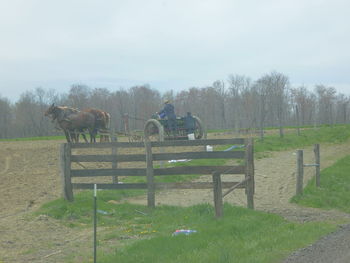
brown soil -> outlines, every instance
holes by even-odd
[[[92,234],[90,229],[84,230],[65,227],[57,221],[44,215],[34,216],[32,212],[48,201],[61,197],[61,185],[58,160],[60,142],[54,141],[32,141],[30,142],[0,142],[0,173],[1,183],[0,188],[2,197],[0,201],[0,262],[65,262],[68,256],[74,253],[75,257],[69,257],[72,262],[81,262],[79,255],[91,254]],[[328,220],[340,222],[350,222],[350,216],[344,213],[299,207],[287,201],[295,194],[295,173],[296,161],[295,150],[272,153],[267,157],[255,161],[255,178],[256,182],[255,205],[256,209],[280,214],[289,220],[301,222],[320,220]],[[206,202],[212,203],[213,196],[211,191],[197,190],[174,190],[161,192],[156,195],[157,204],[177,205],[186,206]],[[350,153],[350,142],[339,145],[321,144],[321,169],[331,165],[340,158]],[[226,202],[246,206],[246,198],[243,190],[236,190],[224,198]],[[311,147],[306,147],[304,153],[305,163],[313,163],[313,152]],[[314,168],[305,168],[305,184],[313,175]],[[145,196],[128,200],[129,202],[146,204]],[[202,176],[200,181],[211,180],[209,176]],[[118,247],[118,240],[115,240],[111,246]],[[233,135],[225,135],[229,137]]]

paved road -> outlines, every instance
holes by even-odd
[[[347,225],[343,225],[340,229],[333,233],[321,239],[317,242],[305,248],[299,250],[290,255],[283,263],[350,263],[350,224]]]

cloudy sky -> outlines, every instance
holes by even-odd
[[[350,0],[267,0],[263,1],[249,0],[98,0],[0,0],[0,96],[15,100],[25,91],[39,87],[68,91],[70,85],[79,83],[95,87],[106,87],[113,91],[121,87],[128,88],[133,85],[150,84],[152,88],[163,90],[175,90],[186,89],[192,86],[201,87],[212,84],[216,80],[227,80],[228,75],[233,74],[245,75],[255,79],[274,70],[287,75],[293,85],[306,85],[313,88],[317,83],[335,87],[339,92],[350,94]]]

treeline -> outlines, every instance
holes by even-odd
[[[215,81],[211,86],[199,88],[195,87],[177,92],[172,90],[162,93],[146,85],[111,91],[105,88],[93,88],[83,85],[73,85],[68,93],[59,93],[55,90],[47,90],[40,88],[23,93],[17,102],[12,103],[6,98],[0,97],[0,138],[9,138],[43,136],[61,134],[44,114],[45,110],[52,104],[69,106],[80,109],[91,107],[105,110],[111,114],[113,127],[118,131],[124,131],[124,116],[128,113],[130,130],[142,130],[145,121],[162,108],[162,101],[169,98],[175,106],[177,115],[182,117],[188,111],[200,118],[208,129],[232,129],[237,131],[243,129],[255,129],[262,131],[264,127],[279,127],[281,136],[283,136],[283,126],[298,126],[349,123],[349,104],[350,100],[349,96],[339,93],[332,87],[328,87],[324,85],[315,85],[313,92],[303,86],[299,87],[291,87],[288,77],[281,73],[271,72],[256,80],[240,75],[230,75],[227,81]]]

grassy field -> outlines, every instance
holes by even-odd
[[[256,139],[255,148],[255,152],[277,151],[281,150],[294,149],[319,143],[341,143],[347,141],[350,137],[350,125],[343,125],[341,126],[327,127],[306,129],[302,131],[300,137],[295,133],[289,133],[284,136],[284,138],[280,138],[279,135],[274,135],[266,136],[263,141]]]
[[[146,207],[119,202],[124,198],[139,194],[139,191],[98,191],[98,226],[104,230],[99,232],[99,262],[273,262],[277,262],[295,249],[306,246],[326,234],[334,230],[337,226],[327,223],[307,223],[301,224],[289,222],[277,215],[250,210],[225,204],[224,211],[224,219],[215,220],[213,206],[206,204],[185,208],[181,207],[159,206],[155,209],[151,210]],[[315,182],[310,182],[305,189],[304,195],[295,197],[293,201],[303,205],[329,209],[335,208],[348,212],[350,182],[346,173],[350,167],[350,156],[322,171],[321,189],[314,189]],[[276,136],[267,136],[263,142],[256,139],[255,151],[262,155],[267,152],[289,149],[311,145],[315,143],[339,143],[348,140],[350,136],[350,126],[336,126],[305,130],[300,137],[289,133],[283,139]],[[36,213],[45,214],[60,220],[63,224],[77,228],[92,228],[92,208],[93,200],[91,191],[84,191],[75,195],[75,202],[69,203],[61,199],[46,204]],[[176,229],[194,229],[198,232],[187,236],[171,236]],[[117,250],[109,244],[116,240],[121,244]],[[214,160],[215,165],[223,164],[224,160]],[[178,181],[185,180],[180,176],[171,179]],[[65,261],[70,263],[70,258]],[[183,163],[176,165],[187,165]]]
[[[155,209],[149,209],[143,206],[117,202],[126,195],[116,191],[100,191],[98,195],[98,226],[108,231],[100,231],[98,235],[98,245],[99,249],[98,262],[227,262],[275,262],[283,258],[292,251],[313,242],[329,232],[335,230],[336,226],[328,223],[309,223],[301,224],[288,222],[280,216],[233,206],[225,204],[224,209],[225,216],[219,220],[215,219],[213,206],[206,204],[189,207],[159,206]],[[92,206],[93,202],[92,191],[85,191],[76,195],[76,200],[73,204],[62,200],[57,200],[43,206],[37,214],[45,214],[61,220],[62,223],[71,227],[80,228],[92,227]],[[191,229],[198,231],[188,236],[171,236],[176,229]],[[119,248],[108,247],[112,240],[117,240],[123,244]],[[64,262],[69,262],[75,259],[68,259]],[[86,263],[91,256],[86,256]],[[84,255],[74,255],[82,257]]]
[[[292,202],[294,202],[300,205],[325,209],[336,209],[350,214],[350,194],[349,196],[350,188],[350,178],[349,174],[350,168],[350,155],[335,163],[334,165],[325,169],[321,173],[321,185],[318,189],[315,185],[315,177],[310,181],[304,189],[303,195],[296,196],[292,198]]]

